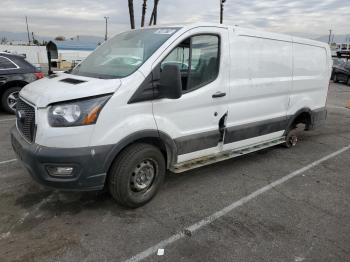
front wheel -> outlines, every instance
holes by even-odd
[[[21,87],[11,87],[4,92],[1,98],[1,101],[3,109],[8,113],[13,114],[15,114],[16,106],[19,95],[19,93],[21,89]]]
[[[159,189],[164,179],[166,169],[164,157],[160,150],[154,146],[149,144],[139,143],[130,146],[123,150],[117,158],[115,159],[108,175],[108,185],[109,191],[115,200],[121,205],[130,208],[137,208],[149,202],[155,195]]]

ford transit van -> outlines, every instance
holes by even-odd
[[[17,121],[11,132],[12,146],[18,157],[35,180],[49,187],[65,190],[99,190],[106,187],[119,204],[133,208],[143,205],[153,198],[163,182],[166,170],[178,173],[283,143],[288,147],[295,145],[297,141],[295,129],[299,123],[306,130],[313,129],[326,119],[326,102],[332,63],[329,46],[324,43],[289,36],[215,24],[195,24],[190,26],[154,27],[124,32],[115,36],[99,47],[69,73],[57,73],[30,84],[21,90],[16,108]]]

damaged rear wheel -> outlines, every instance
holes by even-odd
[[[290,148],[296,146],[298,142],[298,137],[297,128],[292,128],[294,129],[289,130],[286,136],[285,142],[284,145],[286,148]]]

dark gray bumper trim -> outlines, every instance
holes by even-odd
[[[77,148],[51,148],[38,145],[33,143],[31,144],[24,140],[15,127],[11,128],[11,138],[12,146],[18,158],[23,164],[29,172],[33,179],[42,184],[49,187],[65,190],[81,191],[94,190],[98,190],[104,187],[108,167],[105,166],[105,158],[113,147],[110,145],[104,146]],[[70,178],[57,177],[53,177],[49,175],[46,169],[47,165],[62,166],[74,166],[75,170]]]

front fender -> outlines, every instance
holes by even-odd
[[[175,142],[166,134],[162,132],[158,132],[158,130],[154,130],[148,129],[150,130],[144,130],[135,132],[127,136],[114,145],[108,154],[105,160],[104,164],[107,170],[109,169],[117,155],[126,147],[136,141],[151,138],[159,139],[162,142],[166,149],[167,157],[167,167],[169,167],[176,162],[177,158],[177,150]]]

